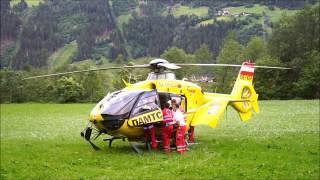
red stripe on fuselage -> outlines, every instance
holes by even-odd
[[[254,72],[241,71],[240,74],[240,75],[253,76],[254,74]]]

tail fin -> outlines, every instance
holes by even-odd
[[[246,121],[250,119],[252,115],[252,110],[256,112],[257,113],[259,112],[258,99],[258,94],[256,93],[252,84],[254,73],[254,68],[255,64],[254,63],[244,62],[241,67],[240,71],[231,94],[236,100],[230,104],[239,112],[240,118],[242,121]]]

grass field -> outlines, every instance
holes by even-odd
[[[48,64],[50,68],[57,68],[64,65],[65,64],[67,64],[71,62],[71,59],[73,55],[77,49],[77,45],[76,41],[73,41],[68,44],[67,43],[64,47],[60,48],[55,52],[48,58]]]
[[[230,21],[234,18],[227,16],[219,16],[221,17],[217,17],[216,20],[219,21]],[[200,26],[201,25],[205,25],[203,26],[207,25],[212,24],[214,23],[214,19],[211,19],[203,21],[198,24]]]
[[[200,144],[191,146],[189,151],[183,155],[173,153],[166,155],[160,152],[146,152],[140,155],[133,152],[126,142],[114,142],[113,147],[108,149],[100,140],[98,145],[104,147],[102,151],[95,151],[85,142],[80,138],[79,133],[86,124],[86,120],[90,111],[94,104],[11,104],[1,105],[1,179],[86,179],[90,178],[101,179],[121,179],[125,178],[138,179],[197,179],[201,178],[206,179],[212,178],[223,179],[319,179],[319,101],[293,100],[295,101],[264,101],[260,103],[261,113],[254,116],[252,120],[246,123],[242,123],[231,107],[215,129],[201,126],[196,128],[196,139]]]
[[[133,17],[132,16],[131,14],[127,14],[125,15],[121,15],[117,17],[117,22],[121,29],[122,30],[123,30],[123,26],[124,24],[128,24],[129,20]]]
[[[267,6],[265,6],[257,5],[257,4],[252,7],[238,6],[240,7],[230,7],[229,10],[231,14],[238,14],[244,12],[252,14],[256,14],[263,15],[264,12],[267,15],[265,16],[269,16],[271,21],[274,22],[278,21],[283,14],[290,16],[296,13],[298,11],[296,10],[281,9],[277,7],[274,8],[274,10],[270,10]]]
[[[204,16],[208,15],[208,7],[202,6],[204,7],[197,7],[195,8],[187,6],[177,6],[179,7],[174,7],[172,11],[173,16],[178,17],[184,15],[189,16],[193,15],[200,16]],[[163,15],[167,15],[168,14],[167,9],[163,14]]]
[[[266,6],[255,4],[254,6],[250,7],[242,6],[234,7],[230,7],[226,8],[230,13],[232,15],[238,14],[243,12],[252,14],[261,15],[261,17],[257,20],[251,17],[251,21],[254,21],[249,25],[251,26],[255,24],[261,24],[263,23],[265,18],[263,16],[264,12],[266,14],[264,15],[269,17],[271,22],[276,22],[280,19],[283,14],[290,16],[294,15],[297,11],[298,10],[279,9],[281,8],[275,7],[274,6],[274,10],[271,10]],[[230,21],[234,18],[231,16],[219,16],[221,17],[217,17],[217,21]],[[200,25],[205,25],[212,24],[214,23],[213,18],[209,20],[203,21],[198,24]],[[237,17],[236,19],[244,20],[247,17],[241,16],[243,17]]]

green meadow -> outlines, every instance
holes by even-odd
[[[196,127],[196,139],[200,144],[190,146],[187,154],[179,155],[174,152],[167,155],[160,151],[137,154],[133,151],[127,142],[115,141],[112,148],[108,148],[99,138],[96,142],[103,150],[95,152],[80,136],[80,131],[88,124],[86,120],[90,111],[94,104],[1,104],[1,179],[135,179],[207,179],[211,178],[226,179],[319,179],[319,100],[293,100],[289,101],[260,101],[261,113],[254,115],[251,121],[244,123],[240,121],[238,116],[230,106],[215,129],[204,126]]]
[[[25,0],[25,1],[28,5],[29,6],[37,6],[40,4],[38,3],[42,3],[45,1],[43,0]],[[11,0],[10,3],[11,6],[13,6],[19,3],[21,1],[19,0]]]
[[[199,17],[208,15],[208,7],[205,7],[205,6],[193,8],[188,6],[177,6],[172,9],[172,12],[173,16],[178,17],[183,15],[190,16],[192,15],[201,16]],[[166,11],[163,12],[163,15],[167,15],[168,13],[167,9]]]
[[[246,13],[258,15],[262,16],[257,19],[253,18],[250,18],[251,24],[250,22],[251,27],[254,24],[263,24],[263,23],[265,19],[264,15],[270,18],[270,22],[277,22],[283,15],[290,16],[291,16],[297,13],[297,10],[281,9],[277,7],[275,7],[272,9],[270,9],[266,6],[255,4],[255,5],[251,7],[241,6],[224,8],[229,11],[231,15],[233,15],[242,13]],[[230,21],[234,19],[234,17],[232,16],[221,16],[216,18],[217,21]],[[201,22],[197,25],[204,25],[213,24],[214,20],[213,19],[209,19]],[[243,20],[247,18],[243,16],[242,17],[238,17],[235,19],[238,19]]]
[[[77,49],[78,47],[76,41],[73,41],[68,44],[67,43],[64,47],[60,48],[51,55],[48,59],[48,63],[49,67],[53,68],[57,68],[67,64],[70,63],[71,63],[71,59],[73,55]]]
[[[229,10],[231,14],[238,14],[243,12],[253,14],[262,15],[265,13],[266,16],[269,16],[271,21],[274,22],[278,21],[282,15],[289,15],[287,16],[294,15],[297,11],[295,10],[281,9],[277,7],[274,7],[273,11],[266,6],[263,6],[255,4],[253,7],[247,7],[243,6],[235,7],[230,7]]]

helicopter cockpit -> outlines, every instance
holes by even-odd
[[[127,90],[125,91],[119,91],[109,94],[98,103],[91,113],[91,117],[96,117],[100,114],[102,118],[101,123],[105,129],[113,131],[119,129],[123,124],[126,120],[142,116],[155,112],[161,112],[161,106],[167,102],[172,99],[178,99],[179,104],[186,110],[186,98],[175,94],[165,93],[158,93],[157,90],[146,91],[142,90]],[[99,122],[94,119],[90,119],[94,124]],[[141,127],[141,124],[137,125]]]
[[[109,130],[116,130],[121,127],[125,120],[130,118],[136,116],[153,111],[160,108],[158,94],[156,90],[150,91],[135,90],[133,91],[118,91],[108,95],[98,103],[91,113],[94,116],[100,113],[103,119],[101,122],[104,127]]]

